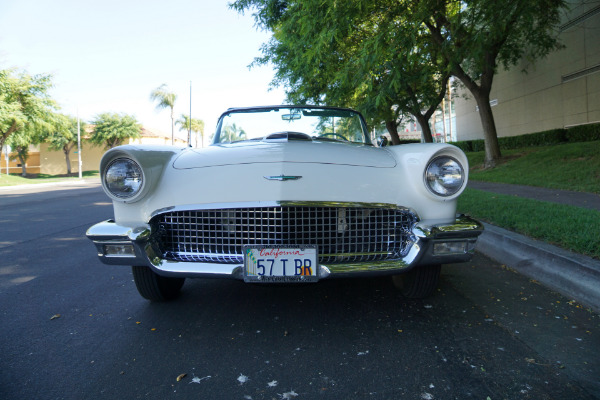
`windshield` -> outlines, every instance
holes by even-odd
[[[274,139],[286,137],[295,139],[337,141],[368,143],[364,131],[364,125],[359,113],[346,109],[307,107],[274,107],[270,108],[240,109],[229,111],[222,116],[219,122],[213,143],[216,144],[250,140]]]

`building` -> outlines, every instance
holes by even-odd
[[[573,126],[600,122],[600,6],[598,2],[590,2],[583,0],[569,0],[569,10],[565,15],[560,27],[559,39],[565,47],[530,65],[526,60],[506,71],[499,71],[494,79],[490,100],[499,137],[513,136]],[[475,100],[466,92],[467,100],[460,95],[454,98],[455,102],[458,140],[483,139],[483,131]],[[521,71],[527,67],[527,74]]]

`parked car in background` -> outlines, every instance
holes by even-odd
[[[105,263],[131,265],[137,289],[143,297],[155,301],[172,299],[178,294],[186,278],[231,278],[259,284],[283,282],[308,283],[327,279],[388,275],[407,297],[426,297],[436,289],[442,264],[469,261],[482,225],[469,217],[456,214],[456,200],[466,186],[468,178],[468,161],[461,149],[447,144],[411,144],[398,146],[376,147],[370,141],[364,120],[358,112],[344,108],[281,105],[277,106],[228,109],[219,119],[212,145],[203,149],[127,145],[111,149],[103,156],[100,167],[103,188],[114,204],[114,218],[92,226],[86,234],[96,245],[100,260]]]

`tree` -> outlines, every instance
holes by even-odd
[[[273,31],[273,38],[262,47],[263,57],[256,59],[255,64],[273,63],[276,67],[275,85],[287,85],[288,100],[295,102],[309,101],[318,104],[330,104],[351,106],[358,109],[368,116],[384,121],[395,145],[399,143],[397,128],[405,113],[411,113],[421,125],[425,142],[433,141],[428,121],[446,93],[449,74],[445,60],[427,46],[426,33],[421,24],[406,20],[403,8],[396,6],[396,1],[382,1],[358,0],[350,2],[311,0],[281,2],[277,0],[239,0],[232,5],[239,12],[254,6],[257,10],[254,16],[259,26]]]
[[[57,107],[55,102],[49,97],[48,92],[52,86],[51,75],[30,75],[23,71],[19,72],[13,69],[0,70],[0,150],[11,135],[23,130],[27,130],[16,142],[23,143],[27,136],[36,131],[42,131],[51,127],[53,112]]]
[[[63,151],[65,158],[67,169],[67,173],[71,174],[72,170],[71,168],[70,153],[78,144],[78,121],[75,117],[58,114],[57,113],[54,127],[45,139],[48,143],[50,149]],[[84,133],[86,124],[82,122],[80,124],[80,131]]]
[[[191,130],[190,127],[190,119],[188,115],[182,114],[180,118],[174,122],[178,125],[180,130],[194,132],[196,137],[195,140],[197,148],[198,140],[198,134],[200,134],[201,140],[201,145],[203,148],[204,134],[204,121],[199,119],[191,118]]]
[[[150,97],[151,101],[154,101],[158,102],[155,108],[159,109],[170,108],[170,112],[172,129],[172,146],[174,143],[174,105],[177,98],[177,95],[169,90],[166,84],[162,84],[151,92]]]
[[[90,123],[93,125],[93,132],[89,141],[98,146],[103,146],[106,150],[121,145],[126,140],[132,138],[139,138],[142,128],[134,116],[125,114],[111,113],[103,113],[96,116],[95,120]]]
[[[411,13],[408,17],[415,21],[422,21],[431,33],[430,45],[435,46],[448,63],[451,73],[460,80],[473,96],[478,106],[484,133],[486,155],[485,160],[485,167],[493,167],[501,156],[494,119],[490,104],[490,94],[494,76],[500,65],[506,68],[513,66],[525,58],[531,61],[544,57],[550,52],[561,47],[556,36],[561,13],[566,7],[564,0],[523,0],[509,1],[487,0],[470,0],[464,1],[444,0],[403,0],[407,6],[406,10]],[[412,3],[417,7],[408,7]]]
[[[30,123],[31,124],[25,124],[24,127],[17,130],[9,136],[6,142],[17,155],[21,165],[22,171],[21,176],[26,177],[27,175],[27,162],[29,158],[29,149],[31,145],[35,145],[41,143],[44,139],[46,132],[43,127],[39,125]]]
[[[497,134],[489,100],[494,75],[500,66],[507,68],[525,59],[534,61],[561,47],[556,37],[556,29],[565,6],[565,0],[521,0],[509,1],[487,0],[382,0],[378,1],[356,0],[349,2],[329,0],[238,0],[231,6],[238,11],[254,8],[254,17],[259,27],[273,31],[273,37],[262,49],[264,55],[258,62],[272,62],[278,70],[273,84],[289,84],[294,92],[294,85],[305,88],[311,93],[322,87],[337,88],[347,90],[352,77],[373,83],[369,89],[362,92],[368,99],[374,99],[371,88],[379,90],[379,102],[375,108],[384,115],[389,111],[388,104],[381,98],[391,96],[387,89],[398,89],[411,97],[408,89],[425,88],[427,78],[442,84],[446,76],[453,75],[472,93],[478,105],[484,133],[487,167],[493,167],[500,156]],[[344,68],[345,65],[388,66],[387,71],[400,77],[381,80],[381,72],[374,68],[372,79],[365,79],[368,68],[359,74],[356,68]],[[386,50],[381,41],[369,40],[372,28],[382,33],[398,44]],[[425,118],[431,102],[421,98]],[[436,90],[419,90],[418,94],[441,93]],[[417,86],[404,87],[403,79],[408,79]],[[397,49],[396,62],[390,63],[393,49]],[[401,100],[393,99],[402,110],[406,105]],[[326,73],[332,68],[341,71],[338,75]],[[412,68],[420,63],[427,72]],[[354,41],[339,40],[347,37],[355,37]],[[436,65],[437,72],[431,73],[430,67]],[[327,96],[320,96],[319,101],[327,101]],[[354,53],[353,45],[363,53]],[[361,37],[361,29],[368,34]],[[324,92],[332,99],[331,92]],[[362,57],[358,61],[351,58]],[[281,69],[282,65],[291,67]]]
[[[221,143],[241,141],[246,139],[247,135],[244,129],[240,128],[234,123],[231,125],[222,126],[219,139]]]

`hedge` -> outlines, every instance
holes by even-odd
[[[501,150],[508,150],[526,147],[535,147],[551,145],[570,142],[583,142],[600,140],[600,123],[594,124],[580,125],[564,129],[561,128],[529,134],[507,137],[502,137],[498,139]],[[461,141],[452,143],[466,152],[473,152],[484,151],[484,139],[477,140]]]

